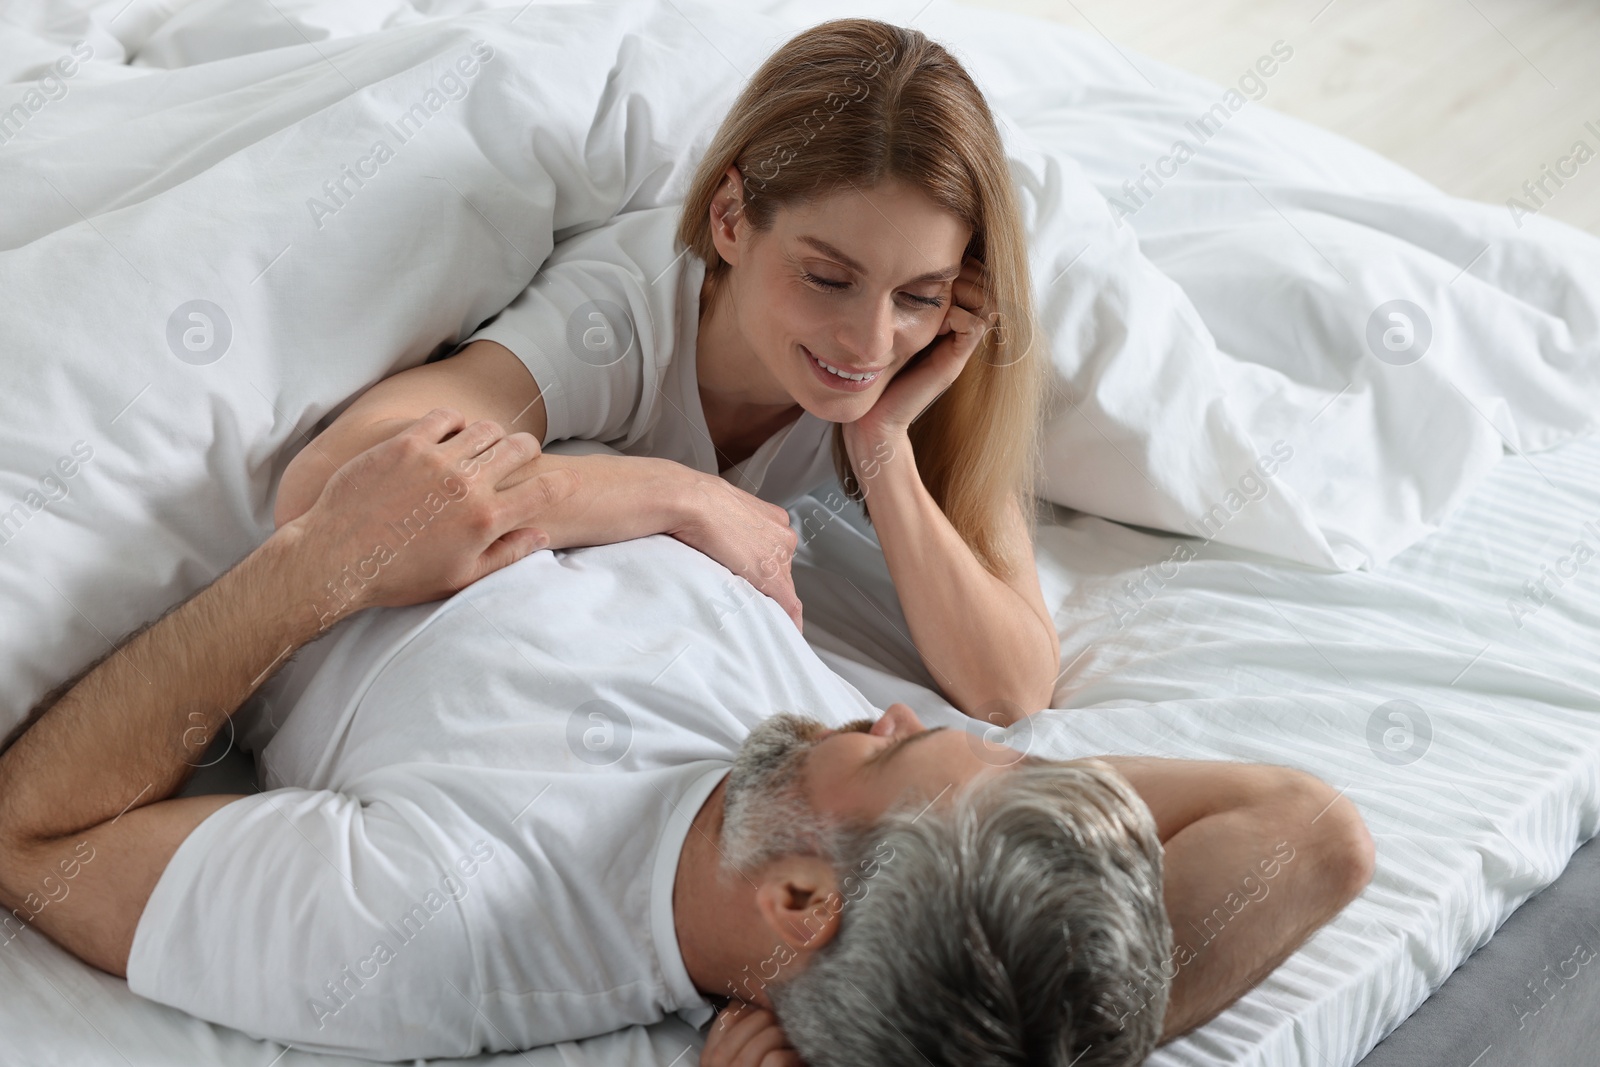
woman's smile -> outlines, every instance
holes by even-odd
[[[830,388],[844,392],[861,392],[871,387],[883,371],[855,372],[824,362],[816,357],[809,349],[801,345],[801,351],[816,377]]]

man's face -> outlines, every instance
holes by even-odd
[[[894,703],[876,720],[860,720],[832,730],[816,720],[794,715],[773,716],[752,732],[730,772],[725,801],[725,836],[731,863],[746,870],[787,852],[811,850],[829,823],[870,823],[898,804],[923,806],[955,792],[977,776],[999,770],[993,756],[974,735],[960,729],[926,728],[908,706]]]

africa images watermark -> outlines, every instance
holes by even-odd
[[[86,839],[77,843],[71,856],[57,862],[55,873],[45,875],[37,888],[26,893],[20,907],[13,909],[0,920],[0,930],[6,935],[0,942],[0,948],[8,945],[51,904],[63,902],[71,892],[70,883],[87,863],[91,862],[98,853]]]
[[[801,924],[805,932],[805,941],[809,943],[819,936],[831,923],[837,921],[846,907],[861,901],[870,893],[871,881],[895,858],[896,852],[892,845],[886,841],[877,843],[872,855],[860,861],[855,870],[843,876],[836,891],[829,892],[810,908]],[[729,1025],[743,1013],[743,1005],[756,1003],[754,997],[780,978],[783,969],[798,958],[798,951],[786,944],[781,944],[753,969],[747,964],[739,977],[727,983],[728,996],[740,1002],[741,1007],[723,1018],[721,1025]]]
[[[398,958],[399,950],[420,936],[432,919],[452,903],[458,903],[470,893],[468,882],[497,855],[492,844],[480,838],[471,845],[469,853],[463,854],[419,900],[415,901],[394,921],[383,926],[386,936],[378,938],[367,955],[342,968],[320,987],[327,998],[308,997],[307,1004],[320,1030],[343,1010],[366,985],[379,977],[383,968]]]
[[[1221,498],[1192,523],[1205,545],[1210,544],[1233,519],[1248,507],[1269,495],[1273,478],[1294,455],[1293,447],[1281,439],[1274,442],[1267,454],[1259,455],[1255,463],[1245,470]],[[1123,595],[1112,595],[1111,609],[1118,628],[1123,629],[1176,578],[1183,565],[1199,556],[1187,542],[1177,542],[1168,558],[1156,564],[1145,566],[1122,582]]]
[[[829,123],[835,115],[851,104],[865,100],[870,94],[870,87],[853,76],[845,78],[847,93],[829,93],[822,103],[798,124],[803,137],[796,146],[786,141],[776,146],[744,176],[745,198],[750,199],[764,191],[767,184],[808,145]],[[892,61],[896,53],[881,42],[874,50],[875,59],[861,60],[859,66],[868,83],[880,74],[882,64]]]
[[[30,120],[50,103],[65,98],[70,90],[67,81],[78,73],[80,63],[85,63],[93,57],[94,50],[84,39],[71,45],[70,53],[55,60],[49,71],[38,79],[11,107],[0,113],[0,145],[4,145],[20,135]]]
[[[70,495],[69,481],[93,458],[94,449],[87,441],[80,440],[73,443],[69,454],[64,454],[36,478],[37,487],[24,493],[21,500],[0,513],[0,548],[8,545],[17,537],[33,516],[50,505],[65,499]]]
[[[367,153],[351,164],[341,165],[336,175],[321,185],[325,199],[314,196],[307,198],[306,207],[316,228],[322,230],[325,219],[337,214],[350,203],[361,189],[380,174],[380,168],[396,156],[397,150],[419,135],[432,116],[442,110],[447,101],[459,101],[467,95],[471,81],[494,56],[494,49],[486,41],[476,40],[471,43],[471,52],[456,59],[450,68],[430,86],[421,97],[383,127],[389,137],[379,137],[370,145]]]
[[[1553,601],[1564,587],[1579,578],[1586,566],[1600,551],[1600,524],[1591,519],[1585,521],[1580,528],[1580,536],[1571,543],[1568,552],[1541,566],[1538,576],[1528,578],[1521,587],[1521,594],[1507,599],[1507,608],[1516,627],[1520,630],[1528,618]]]
[[[318,617],[319,631],[329,629],[356,602],[367,584],[378,577],[382,568],[395,560],[407,544],[424,534],[432,521],[450,504],[464,499],[468,491],[465,482],[451,474],[441,479],[437,490],[431,491],[405,515],[385,521],[385,529],[390,536],[375,543],[367,556],[356,562],[353,571],[350,564],[344,565],[336,578],[323,583],[327,594],[321,606],[313,604],[312,609]],[[465,479],[470,480],[482,466],[492,459],[498,446],[493,446],[481,454],[460,460],[457,466]]]
[[[1121,190],[1126,200],[1109,196],[1108,202],[1117,225],[1140,211],[1169,180],[1177,177],[1182,167],[1195,157],[1201,148],[1221,132],[1231,118],[1249,102],[1263,100],[1269,89],[1268,81],[1295,55],[1293,47],[1280,38],[1236,81],[1237,88],[1228,88],[1219,100],[1208,109],[1183,125],[1192,138],[1178,138],[1167,153],[1150,164],[1140,164],[1139,176],[1125,180]]]
[[[1522,184],[1521,190],[1527,200],[1511,197],[1505,203],[1516,228],[1521,229],[1527,219],[1541,212],[1570,181],[1577,177],[1582,167],[1598,154],[1586,139],[1579,138],[1571,146],[1567,153],[1557,159],[1553,167],[1548,163],[1541,166],[1540,173]],[[1584,129],[1600,143],[1600,128],[1593,120],[1584,123]]]
[[[1129,1019],[1149,1007],[1154,993],[1169,985],[1183,968],[1194,962],[1224,931],[1230,922],[1244,911],[1250,904],[1263,902],[1271,892],[1268,883],[1296,858],[1296,851],[1287,840],[1276,843],[1271,855],[1258,861],[1240,881],[1238,888],[1227,893],[1222,902],[1204,917],[1197,927],[1191,919],[1187,925],[1196,938],[1191,944],[1187,933],[1174,932],[1174,951],[1155,974],[1147,974],[1133,990],[1138,1006],[1118,1017],[1118,1028],[1125,1028]]]
[[[1517,1017],[1519,1032],[1528,1030],[1538,1014],[1564,992],[1568,985],[1579,978],[1583,968],[1596,958],[1597,953],[1581,940],[1575,943],[1571,954],[1560,960],[1553,966],[1547,962],[1537,976],[1525,982],[1524,991],[1512,1005]]]

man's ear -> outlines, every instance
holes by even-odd
[[[817,856],[789,855],[773,861],[763,870],[756,894],[756,903],[766,925],[785,945],[797,951],[813,951],[825,945],[836,935],[845,899],[839,891],[833,866]]]
[[[736,227],[743,213],[744,195],[743,178],[736,166],[730,165],[712,198],[709,221],[713,242],[721,258],[731,265],[737,265],[739,256]]]

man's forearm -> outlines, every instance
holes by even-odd
[[[1105,755],[1098,758],[1120,772],[1139,793],[1155,821],[1163,846],[1164,900],[1173,934],[1173,955],[1131,989],[1133,1014],[1159,1009],[1161,988],[1170,985],[1163,1021],[1162,1043],[1202,1025],[1247,992],[1360,893],[1371,877],[1374,856],[1371,838],[1355,805],[1332,786],[1305,773],[1277,765]]]
[[[1306,791],[1255,807],[1223,811],[1195,822],[1166,843],[1167,906],[1173,930],[1175,953],[1169,965],[1176,970],[1163,1031],[1163,1042],[1200,1027],[1260,982],[1357,895],[1370,877],[1370,841],[1351,802],[1337,794],[1325,802],[1320,792]]]
[[[284,528],[186,603],[131,639],[74,685],[0,758],[0,827],[11,841],[44,842],[66,837],[177,792],[224,721],[294,650],[319,633],[317,617],[302,607],[316,584],[316,567],[301,550],[302,527]]]

